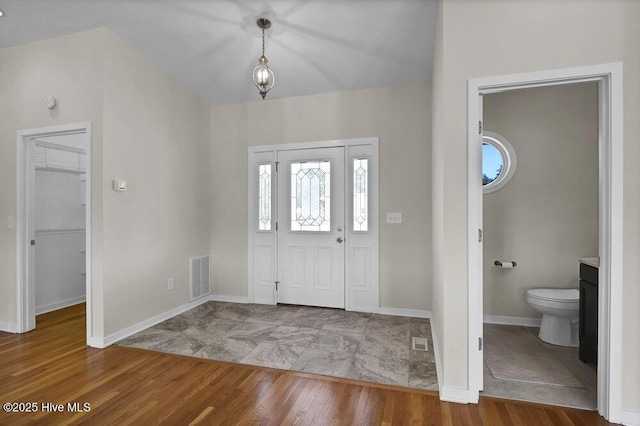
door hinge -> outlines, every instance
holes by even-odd
[[[481,351],[483,350],[483,338],[481,337],[479,337],[478,342],[478,350]]]
[[[275,225],[275,231],[278,231],[278,222],[276,222]]]
[[[276,291],[278,291],[278,287],[280,282],[279,281],[275,281],[275,287]]]
[[[479,229],[478,232],[478,242],[482,242],[483,240],[483,233],[482,229]]]
[[[482,134],[482,121],[477,122],[479,123],[479,134]]]
[[[35,246],[36,244],[36,240],[31,240],[30,242],[31,246]]]
[[[277,173],[278,169],[279,162],[275,162],[275,170]]]

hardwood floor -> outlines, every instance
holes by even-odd
[[[376,425],[380,424],[471,425],[604,425],[608,423],[594,412],[482,397],[478,405],[466,405],[441,402],[436,393],[279,370],[261,368],[153,352],[133,348],[114,346],[101,350],[85,347],[85,305],[78,305],[37,317],[37,330],[24,334],[0,333],[0,402],[28,403],[17,408],[36,408],[36,413],[0,413],[0,425],[34,424],[167,424],[176,425],[207,424],[289,424],[312,425],[337,424]],[[90,408],[86,411],[68,412],[74,402],[76,410]]]

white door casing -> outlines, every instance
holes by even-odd
[[[278,235],[289,230],[290,204],[284,203],[288,208],[278,208],[277,200],[284,189],[290,193],[290,167],[281,160],[291,153],[307,150],[316,153],[325,148],[341,148],[343,164],[341,170],[345,173],[341,187],[344,197],[344,207],[340,209],[342,216],[342,231],[332,224],[333,243],[342,245],[342,279],[331,280],[342,286],[342,305],[345,309],[366,312],[375,312],[379,311],[378,209],[378,138],[360,138],[354,139],[249,147],[248,160],[248,222],[249,233],[248,238],[248,301],[262,304],[291,303],[308,303],[303,301],[287,302],[278,296],[275,282],[280,281],[278,271],[283,271],[278,254]],[[362,190],[362,183],[366,182],[366,197],[361,194],[354,199],[354,175],[360,173],[356,179]],[[269,209],[264,203],[265,192],[269,192],[272,202]],[[270,214],[272,218],[270,228],[260,219]],[[318,250],[317,256],[327,259],[328,250]],[[338,231],[343,233],[343,243],[337,243]],[[335,203],[332,203],[331,219],[335,221]],[[363,227],[362,212],[366,214],[366,223]],[[335,197],[335,186],[331,185],[331,194]],[[354,171],[354,164],[360,164],[359,169]],[[369,169],[363,173],[362,164]],[[317,257],[315,248],[312,257]],[[317,277],[320,283],[324,277]],[[279,217],[288,217],[283,221]],[[319,304],[316,300],[310,304]],[[269,190],[264,189],[270,184]]]
[[[20,333],[26,332],[35,328],[35,319],[34,254],[34,247],[30,242],[35,239],[34,219],[34,191],[35,173],[32,161],[32,139],[38,137],[48,137],[60,135],[85,134],[86,166],[86,209],[85,216],[86,238],[85,244],[86,248],[86,329],[87,343],[91,346],[100,347],[93,337],[92,307],[91,226],[91,122],[80,123],[17,131],[17,195],[16,232],[17,262],[17,314],[16,331]]]
[[[481,98],[483,94],[495,93],[510,90],[594,81],[599,82],[599,249],[600,265],[599,272],[598,389],[598,412],[611,422],[620,422],[622,417],[621,396],[622,374],[622,308],[623,210],[623,119],[622,62],[598,65],[473,79],[468,81],[468,148],[469,152],[468,213],[468,342],[469,392],[466,402],[478,402],[478,391],[482,389],[482,372],[483,362],[482,351],[478,351],[477,340],[483,326],[482,305],[475,302],[482,299],[483,290],[482,259],[482,245],[478,244],[477,231],[482,225],[481,149],[481,143],[478,139],[478,122],[482,120]]]
[[[281,303],[340,308],[345,308],[345,257],[344,164],[344,147],[278,151],[278,276],[277,301]]]

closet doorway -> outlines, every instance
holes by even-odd
[[[90,267],[91,263],[90,202],[91,128],[89,122],[78,124],[18,131],[17,186],[18,209],[17,216],[17,247],[18,253],[17,294],[18,332],[26,332],[36,328],[36,315],[87,301],[87,331],[91,330]]]

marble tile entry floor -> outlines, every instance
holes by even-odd
[[[118,342],[120,345],[223,361],[318,374],[364,381],[437,391],[438,387],[429,319],[414,318],[352,312],[334,309],[283,305],[278,306],[216,302],[210,301]],[[428,351],[412,350],[412,337],[427,337]]]
[[[597,409],[597,373],[594,365],[582,363],[578,357],[578,348],[556,346],[545,343],[537,337],[538,328],[506,325],[484,324],[485,361],[490,351],[512,352],[507,358],[519,356],[518,362],[506,367],[526,370],[530,367],[532,371],[521,371],[513,377],[543,377],[553,375],[564,378],[560,383],[569,383],[574,382],[574,386],[566,386],[542,383],[535,380],[512,380],[496,379],[485,362],[484,368],[484,390],[480,395],[593,410]],[[526,361],[535,357],[536,363],[527,363]],[[551,371],[533,371],[542,367]],[[519,355],[518,351],[528,351]],[[524,340],[528,344],[521,344]],[[569,376],[573,380],[566,380]]]

